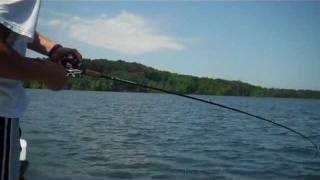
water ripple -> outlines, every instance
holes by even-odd
[[[287,131],[258,120],[225,110],[209,106],[181,98],[162,94],[126,93],[71,91],[54,92],[39,90],[27,91],[33,100],[26,114],[21,123],[24,138],[29,142],[28,157],[30,164],[26,179],[175,179],[294,179],[320,179],[320,157],[315,157],[312,146],[295,135]],[[320,124],[320,101],[316,100],[264,98],[223,97],[209,96],[196,96],[259,114],[303,132],[316,142],[320,142],[319,128]]]

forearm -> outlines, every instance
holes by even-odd
[[[48,39],[48,38],[37,32],[36,31],[33,42],[28,44],[28,48],[44,55],[48,55],[48,54],[52,48],[56,43]]]
[[[0,43],[0,77],[9,79],[22,80],[32,80],[43,81],[46,76],[45,62],[42,62],[42,61],[29,58],[22,57],[6,44],[4,43]]]

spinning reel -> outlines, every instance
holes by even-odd
[[[64,56],[64,57],[60,62],[60,64],[64,67],[65,67],[66,72],[66,76],[68,77],[72,77],[81,76],[83,72],[84,71],[80,69],[81,64],[79,60],[79,59],[76,58],[74,54],[70,53],[69,53]]]

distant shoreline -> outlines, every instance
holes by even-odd
[[[266,88],[239,81],[233,81],[221,79],[215,79],[185,75],[158,70],[138,63],[131,63],[120,60],[114,61],[103,59],[93,60],[85,59],[82,61],[83,67],[91,69],[125,79],[155,87],[183,94],[208,95],[227,96],[261,97],[301,98],[308,99],[320,99],[320,91],[308,90],[279,89],[275,88]],[[81,90],[100,91],[123,92],[155,92],[143,88],[122,84],[108,80],[95,78],[84,77],[82,78],[74,78],[69,80],[66,87],[67,90]],[[44,84],[34,81],[24,81],[23,84],[24,88],[40,89],[46,88]]]
[[[91,92],[99,92],[104,93],[102,92],[117,93],[128,93],[145,94],[155,94],[170,95],[170,94],[159,92],[142,92],[124,91],[106,91],[88,90],[84,90],[68,89],[64,89],[60,91],[53,91],[46,88],[24,88],[27,90],[41,90],[53,92],[53,93],[67,91],[74,91]],[[261,96],[242,96],[224,95],[215,95],[197,94],[187,94],[185,95],[198,96],[208,96],[225,97],[229,97],[252,98],[271,98],[288,99],[297,99],[314,100],[320,100],[320,98],[308,98],[290,97],[279,97]]]

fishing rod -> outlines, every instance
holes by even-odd
[[[80,69],[80,68],[79,64],[74,63],[74,57],[72,56],[67,56],[66,58],[62,60],[62,65],[67,68],[66,69],[66,75],[69,76],[75,77],[78,75],[84,75],[92,77],[99,78],[107,79],[125,84],[128,84],[134,86],[141,87],[147,89],[155,90],[161,92],[186,98],[201,102],[212,105],[216,106],[246,115],[272,124],[285,129],[301,137],[312,144],[317,152],[320,153],[320,151],[319,147],[312,139],[300,132],[284,125],[254,114],[235,108],[203,99],[171,91],[155,87],[150,86],[127,80],[116,77],[106,74],[98,72],[93,70],[87,69]]]

